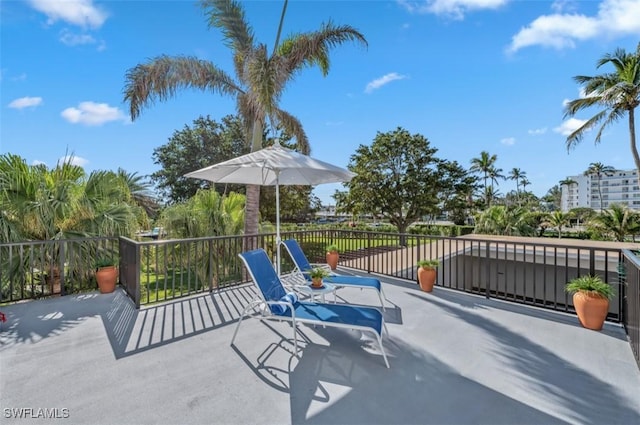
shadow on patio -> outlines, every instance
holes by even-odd
[[[301,326],[301,356],[293,357],[292,329],[288,324],[250,320],[243,324],[234,346],[228,345],[242,309],[255,295],[250,284],[136,310],[122,291],[107,295],[92,294],[52,299],[3,307],[9,318],[0,337],[2,376],[0,401],[3,407],[66,407],[71,413],[68,423],[285,423],[396,424],[400,423],[501,424],[579,423],[584,424],[640,424],[640,374],[622,329],[609,323],[603,333],[581,329],[575,317],[436,288],[432,294],[421,293],[414,284],[389,279],[385,286],[389,335],[382,338],[392,369],[387,369],[370,336],[343,329]],[[345,289],[339,292],[339,300],[377,305],[377,297],[364,291]]]

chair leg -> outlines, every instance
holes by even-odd
[[[242,321],[246,314],[249,308],[254,308],[254,303],[251,303],[245,307],[239,319],[231,341],[231,345],[233,345],[235,339]]]
[[[292,320],[292,325],[294,336],[294,354],[297,358],[298,357],[298,353],[297,334],[297,325],[294,317]]]
[[[381,336],[376,333],[376,335],[380,348],[384,360],[387,368],[391,368],[390,367],[385,351],[383,347],[382,342]]]

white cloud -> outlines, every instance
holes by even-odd
[[[48,24],[52,24],[59,20],[78,26],[85,28],[100,28],[108,16],[105,11],[95,6],[92,0],[28,0],[33,8],[47,15],[48,19]]]
[[[89,101],[79,103],[77,108],[73,106],[62,111],[61,116],[68,121],[75,124],[78,123],[90,126],[98,126],[111,121],[117,121],[130,122],[130,121],[123,112],[116,107],[112,107],[105,103],[97,103]]]
[[[41,105],[44,100],[40,97],[23,97],[14,100],[10,103],[9,103],[8,107],[16,109],[21,109],[29,107],[35,107]]]
[[[571,0],[556,0],[552,3],[551,8],[555,13],[570,12],[574,12],[577,8],[575,1]]]
[[[32,166],[45,165],[46,165],[46,163],[42,161],[38,160],[33,160],[31,164]]]
[[[437,15],[443,15],[451,18],[460,20],[464,18],[465,13],[477,10],[488,9],[496,9],[506,4],[510,0],[424,0],[420,1],[412,0],[397,0],[399,4],[411,13],[429,13]]]
[[[504,138],[500,140],[500,143],[507,146],[511,146],[515,144],[516,140],[514,137],[507,137],[509,138]]]
[[[528,134],[533,135],[541,135],[546,133],[547,132],[547,128],[545,126],[544,128],[532,129],[528,130]]]
[[[88,44],[92,44],[96,43],[96,39],[92,36],[88,34],[75,34],[66,29],[61,31],[60,37],[60,41],[64,44],[71,46],[81,45]]]
[[[405,75],[401,75],[394,72],[385,75],[368,83],[365,89],[365,93],[370,93],[379,88],[393,81],[398,80],[406,79],[407,77]]]
[[[539,45],[559,49],[575,47],[576,41],[606,37],[613,38],[640,34],[640,2],[636,0],[603,0],[595,16],[588,16],[576,13],[557,13],[538,17],[512,37],[512,41],[507,51],[511,53],[528,46]]]
[[[65,155],[67,156],[60,157],[58,160],[58,165],[62,164],[66,162],[70,163],[77,166],[84,167],[90,162],[86,159],[73,155]]]
[[[568,136],[576,130],[586,123],[586,120],[582,120],[574,118],[570,118],[562,123],[560,126],[554,128],[553,131],[561,134],[564,136]]]

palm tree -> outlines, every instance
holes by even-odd
[[[496,205],[489,208],[477,215],[474,233],[482,234],[505,235],[528,236],[535,234],[535,230],[531,225],[531,219],[528,213],[523,208],[517,207],[507,207],[503,205]]]
[[[558,238],[561,238],[562,232],[563,227],[570,225],[571,214],[556,210],[548,214],[546,222],[549,226],[558,230]]]
[[[526,192],[526,187],[531,184],[529,180],[525,176],[521,178],[520,184],[521,184],[523,188],[523,192]]]
[[[78,237],[132,235],[137,227],[137,215],[129,188],[116,173],[108,171],[95,171],[87,175],[81,167],[72,164],[73,158],[69,158],[52,169],[48,169],[45,165],[29,166],[24,159],[16,155],[7,154],[0,156],[0,207],[0,225],[2,240],[13,241],[64,239]]]
[[[567,186],[567,188],[571,188],[572,185],[579,183],[568,176],[567,178],[559,181],[561,189],[563,185],[564,186]],[[561,199],[560,203],[562,203],[562,197],[561,195]],[[562,208],[562,204],[560,207]]]
[[[612,64],[615,72],[593,76],[577,76],[573,79],[583,86],[585,96],[567,103],[564,118],[574,116],[577,112],[594,106],[599,106],[603,109],[570,134],[566,139],[567,148],[570,149],[580,142],[586,132],[602,122],[595,138],[595,144],[599,143],[605,128],[628,114],[628,122],[631,152],[640,177],[640,157],[636,146],[635,123],[634,113],[640,102],[640,42],[635,53],[628,53],[623,49],[616,49],[614,53],[604,55],[597,63],[597,69],[606,64]]]
[[[472,158],[471,163],[470,171],[483,174],[483,179],[484,183],[483,186],[485,189],[485,201],[487,206],[490,206],[490,200],[488,196],[487,187],[487,179],[490,177],[491,173],[495,171],[495,163],[497,160],[497,155],[491,155],[486,151],[482,151],[479,158]]]
[[[124,100],[129,103],[132,121],[138,117],[142,109],[158,100],[163,101],[175,96],[178,89],[193,88],[235,97],[237,112],[243,119],[247,141],[251,140],[251,151],[262,149],[264,129],[268,119],[273,127],[279,126],[296,137],[298,149],[304,153],[309,153],[308,140],[299,120],[278,106],[287,84],[304,68],[318,65],[323,75],[327,75],[330,66],[329,53],[330,48],[352,40],[366,46],[367,42],[362,34],[350,26],[337,26],[330,22],[322,25],[319,31],[296,34],[279,41],[288,0],[285,0],[272,53],[268,53],[266,44],[255,41],[253,30],[246,20],[242,4],[233,0],[202,0],[201,4],[208,19],[208,26],[220,29],[226,43],[233,52],[235,79],[213,63],[193,57],[164,55],[154,58],[127,71]],[[246,192],[245,234],[256,234],[258,229],[259,198],[260,186],[248,184]]]
[[[618,204],[612,204],[609,209],[594,217],[591,222],[595,227],[613,235],[613,236],[616,241],[623,242],[627,235],[636,235],[640,230],[640,218],[637,213],[632,211],[628,208],[622,206]]]
[[[585,176],[596,175],[598,184],[598,190],[600,206],[600,211],[602,214],[603,208],[603,200],[601,188],[601,179],[603,175],[609,176],[613,174],[615,170],[612,166],[608,166],[603,164],[599,162],[595,162],[590,164],[588,169],[584,173]]]
[[[523,171],[519,168],[512,168],[508,175],[508,179],[515,180],[516,184],[516,196],[518,204],[519,206],[520,204],[519,196],[520,192],[520,181],[526,176],[526,172]]]

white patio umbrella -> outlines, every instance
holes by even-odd
[[[280,274],[280,224],[279,185],[305,185],[314,186],[320,184],[350,181],[355,174],[347,170],[313,158],[283,147],[278,142],[275,145],[185,174],[185,177],[204,179],[217,183],[252,184],[266,186],[276,186],[276,238],[277,266],[278,274]]]

